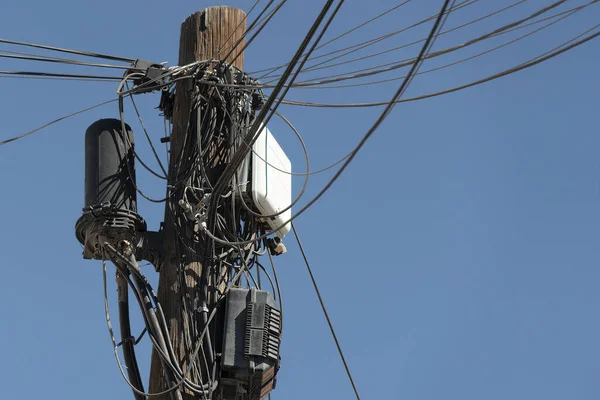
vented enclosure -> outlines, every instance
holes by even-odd
[[[231,288],[227,294],[225,316],[222,361],[221,396],[222,400],[256,400],[263,399],[275,386],[276,379],[275,375],[279,366],[279,349],[281,334],[281,313],[272,297],[268,292],[255,289]]]
[[[123,240],[134,241],[136,231],[145,231],[145,223],[137,213],[137,199],[135,181],[135,168],[133,148],[134,142],[133,133],[127,124],[123,133],[121,121],[116,119],[103,119],[95,122],[87,129],[85,137],[85,193],[83,214],[76,224],[76,237],[84,246],[84,258],[102,258],[99,247],[99,241],[104,240],[113,243]]]

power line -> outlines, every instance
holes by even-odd
[[[21,79],[42,80],[65,81],[95,82],[111,83],[111,80],[99,79],[86,78],[68,77],[55,77],[33,76],[6,75],[0,75],[0,79]]]
[[[132,105],[138,118],[138,120],[152,151],[159,166],[165,177],[167,176],[167,173],[154,146],[145,126],[142,119],[141,115],[133,98],[133,94],[130,94],[129,97],[132,103]],[[129,90],[128,84],[126,84],[127,89]]]
[[[415,62],[414,58],[403,60],[348,72],[333,75],[326,77],[315,78],[304,81],[298,83],[298,85],[311,83],[316,84],[320,84],[333,83],[352,79],[356,79],[388,72],[411,65]],[[528,16],[517,21],[510,23],[479,36],[464,43],[431,53],[427,57],[427,59],[435,58],[445,54],[459,50],[473,45],[477,43],[503,33],[556,7],[567,0],[560,0],[552,4],[531,14]],[[586,5],[596,4],[599,0],[593,0]],[[385,68],[380,68],[384,66],[388,66]]]
[[[494,80],[511,74],[531,67],[541,63],[588,42],[600,36],[600,31],[561,49],[556,50],[565,45],[565,43],[554,48],[551,53],[547,52],[545,56],[533,58],[526,62],[493,75],[462,85],[436,92],[404,99],[397,100],[396,103],[400,103],[421,100],[455,92]],[[388,102],[351,103],[346,104],[342,103],[318,103],[290,100],[284,100],[282,104],[308,107],[331,108],[353,108],[374,107],[385,106]],[[595,29],[600,25],[596,25],[595,27],[591,28],[588,32]],[[567,43],[573,40],[572,38]]]
[[[324,43],[318,46],[315,50],[318,50],[363,27],[368,25],[378,19],[397,9],[406,4],[412,0],[407,0],[395,6],[360,24]],[[287,66],[289,64],[284,64],[279,66],[275,67],[268,68],[251,72],[251,74],[257,74],[257,73],[269,71],[267,76],[276,71],[282,68]]]
[[[54,73],[45,72],[27,71],[12,71],[0,70],[0,75],[14,76],[29,77],[49,77],[66,78],[87,79],[92,80],[115,81],[120,81],[124,78],[113,76],[100,76],[94,75],[76,74]]]
[[[287,1],[288,0],[282,0],[263,20],[259,21],[260,14],[247,30],[246,34],[241,38],[237,42],[223,59],[224,60],[228,58],[233,52],[238,45],[245,39],[245,35],[250,31],[255,27],[255,23],[260,23],[258,30],[253,34],[236,55],[231,62],[232,65],[245,50],[256,38],[269,23],[271,20]],[[275,0],[271,0],[265,8],[265,12]]]
[[[81,110],[75,112],[64,116],[49,122],[39,127],[16,136],[12,138],[0,141],[0,147],[14,141],[18,140],[34,133],[40,130],[63,120],[71,117],[91,110],[100,107],[100,106],[114,102],[115,102],[119,99],[112,99]]]
[[[210,208],[212,211],[209,216],[208,229],[214,229],[215,225],[216,211],[219,198],[224,191],[226,186],[231,179],[246,156],[251,146],[258,137],[257,133],[262,124],[266,124],[277,109],[290,87],[284,88],[286,82],[291,74],[290,85],[294,81],[302,67],[328,28],[344,0],[340,0],[337,6],[319,35],[301,62],[296,72],[292,75],[293,70],[321,24],[333,4],[334,0],[328,0],[315,20],[301,44],[294,55],[283,76],[273,90],[272,94],[266,102],[259,114],[254,121],[249,131],[242,140],[248,145],[236,152],[215,185],[214,191],[211,197]],[[284,90],[282,97],[277,100],[277,97],[282,89]]]
[[[135,69],[130,66],[121,66],[106,64],[95,63],[91,63],[80,61],[61,58],[56,58],[36,55],[22,54],[13,54],[13,52],[9,52],[0,50],[0,58],[4,58],[19,59],[24,60],[45,62],[58,63],[73,65],[78,65],[83,66],[105,68],[122,69],[126,70]]]
[[[335,54],[351,49],[365,45],[368,46],[372,45],[392,37],[413,28],[424,24],[435,19],[438,14],[434,14],[426,18],[409,26],[384,35],[346,47],[332,51],[331,52],[313,57],[309,60],[315,60]],[[452,9],[448,10],[453,12],[471,5],[479,1],[480,0],[465,0],[455,5]],[[269,77],[270,73],[268,73],[258,78],[262,79]],[[277,78],[280,76],[276,75],[275,76],[271,76],[271,78]],[[305,69],[301,72],[307,72]]]
[[[339,354],[354,392],[357,400],[361,400],[352,375],[340,344],[336,333],[323,300],[310,265],[296,229],[295,225],[292,221],[291,225],[294,235],[311,279],[314,289],[319,301],[322,310],[337,348]]]
[[[244,17],[230,34],[224,42],[224,43],[218,50],[217,54],[221,54],[222,51],[226,49],[226,44],[235,34],[239,28],[246,23],[248,16],[251,14],[261,1],[262,0],[256,0]],[[271,1],[259,15],[251,24],[251,27],[262,15],[270,5],[273,2]],[[227,50],[233,49],[238,46],[241,40],[237,41],[229,48]],[[251,28],[248,28],[241,38],[245,38],[245,37]]]
[[[399,98],[405,91],[424,59],[435,39],[438,29],[442,27],[445,13],[451,0],[446,0],[443,5],[422,49],[417,57],[417,61],[412,66],[408,76],[404,80],[390,101],[383,103],[387,106],[351,153],[337,172],[319,192],[318,194],[305,205],[288,220],[284,222],[277,228],[251,240],[232,242],[225,242],[229,245],[245,245],[264,238],[282,228],[305,212],[323,196],[341,175],[367,141],[387,117],[397,103]],[[216,197],[214,193],[210,208],[215,209],[216,205],[214,199]],[[228,167],[234,164],[231,162]],[[237,168],[238,164],[232,168]],[[224,240],[219,243],[225,243]],[[209,226],[213,226],[212,222]],[[224,174],[220,177],[223,178]]]
[[[385,54],[408,47],[422,42],[426,39],[421,39],[412,42],[374,53],[364,56],[332,64],[329,64],[330,62],[355,52],[362,50],[363,48],[356,49],[322,62],[314,65],[306,69],[305,72],[310,72],[318,70],[326,69],[341,65],[346,65]],[[448,30],[441,32],[439,36],[445,35],[449,33],[454,32],[508,10],[527,1],[528,0],[520,0],[499,10],[490,13]]]
[[[502,33],[503,34],[530,26],[561,16],[560,18],[556,19],[541,27],[502,44],[467,57],[444,65],[420,72],[414,75],[421,75],[433,72],[463,63],[508,46],[544,30],[573,15],[589,6],[591,3],[577,7],[531,23],[520,27],[516,27]],[[326,89],[335,88],[335,89],[367,86],[396,81],[404,78],[404,76],[400,77],[392,78],[382,80],[370,81],[361,83],[342,85],[328,85],[317,83],[310,83],[304,84],[300,82],[293,87],[307,89]]]
[[[67,53],[90,57],[100,58],[131,63],[136,60],[135,59],[103,54],[77,50],[68,49],[31,43],[23,42],[0,38],[0,43],[10,44],[15,45],[38,48],[47,50]]]

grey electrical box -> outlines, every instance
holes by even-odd
[[[225,313],[222,357],[221,396],[222,400],[261,400],[275,387],[275,377],[279,364],[279,350],[281,335],[281,313],[269,292],[255,289],[231,288],[227,294]]]

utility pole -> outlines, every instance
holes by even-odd
[[[227,6],[208,7],[191,15],[181,24],[181,30],[178,65],[182,66],[199,60],[219,60],[226,56],[234,45],[241,41],[226,61],[237,68],[242,69],[244,56],[238,52],[243,48],[243,38],[246,28],[246,14],[240,9]],[[165,257],[160,269],[158,296],[166,318],[174,352],[183,367],[188,365],[183,345],[184,338],[190,336],[190,327],[183,316],[184,308],[182,293],[191,295],[198,290],[202,267],[199,261],[179,257],[186,253],[178,239],[172,215],[168,210],[168,200],[164,223],[165,245]],[[193,106],[191,96],[194,79],[185,79],[176,83],[176,92],[173,111],[173,128],[170,140],[170,160],[168,185],[172,186],[177,182],[176,164],[180,157],[188,130],[188,123],[191,110]],[[149,387],[149,393],[162,392],[170,386],[166,380],[158,353],[153,351]],[[182,389],[183,399],[194,399],[194,395]],[[181,288],[180,272],[182,268],[185,274],[185,287]],[[171,397],[167,394],[153,399],[166,400]]]

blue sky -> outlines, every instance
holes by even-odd
[[[480,86],[444,96],[398,105],[333,188],[296,223],[362,398],[414,400],[597,399],[600,395],[599,253],[600,223],[600,175],[597,112],[599,41],[593,41],[541,65]],[[98,118],[116,117],[116,105],[109,105],[67,120],[0,149],[0,263],[3,273],[0,282],[0,345],[4,361],[0,369],[3,398],[131,399],[131,392],[118,373],[104,319],[101,263],[83,260],[73,229],[83,204],[83,133]],[[101,2],[4,0],[0,37],[176,64],[180,22],[188,15],[214,2]],[[285,325],[282,367],[273,399],[350,399],[352,394],[296,245],[287,238],[288,253],[277,259],[285,304]],[[1,78],[0,141],[71,112],[115,97],[115,84]],[[407,93],[408,97],[441,90],[490,75],[532,58],[594,26],[600,17],[600,5],[595,5],[515,44],[456,66],[418,76]],[[309,148],[313,170],[327,165],[347,153],[371,125],[381,109],[316,109],[285,106],[281,110],[298,128]],[[283,63],[291,57],[323,1],[290,1],[245,54],[248,72]],[[393,31],[437,12],[442,1],[415,1],[330,46],[335,49]],[[399,81],[371,87],[292,90],[289,98],[327,102],[358,102],[390,99]],[[493,17],[439,38],[436,49],[453,46],[529,14],[552,2],[529,0]],[[327,37],[334,37],[399,2],[384,0],[370,3],[348,0]],[[513,3],[482,0],[450,16],[446,28],[452,28]],[[518,36],[521,31],[424,63],[423,71],[468,57]],[[163,136],[161,119],[156,116],[157,95],[142,95],[137,102],[154,141]],[[278,120],[270,127],[300,172],[304,155],[290,131]],[[0,70],[20,70],[107,73],[99,70],[0,60]],[[423,38],[430,26],[421,26],[374,47],[381,50]],[[139,184],[154,198],[164,195],[164,185],[138,168]],[[163,217],[163,208],[140,200],[140,212],[154,230]],[[364,67],[417,55],[418,45],[355,66]],[[152,160],[132,110],[127,110],[127,121],[135,130],[140,153]],[[327,181],[328,173],[311,178],[307,201]],[[146,371],[150,348],[145,341],[137,352]],[[311,76],[328,75],[356,67],[347,64]],[[230,1],[229,5],[250,9],[252,1]],[[569,0],[559,11],[587,3]],[[154,282],[157,276],[147,267],[145,271]],[[141,330],[141,320],[135,319],[134,330]],[[4,50],[23,51],[15,47],[0,46]]]

